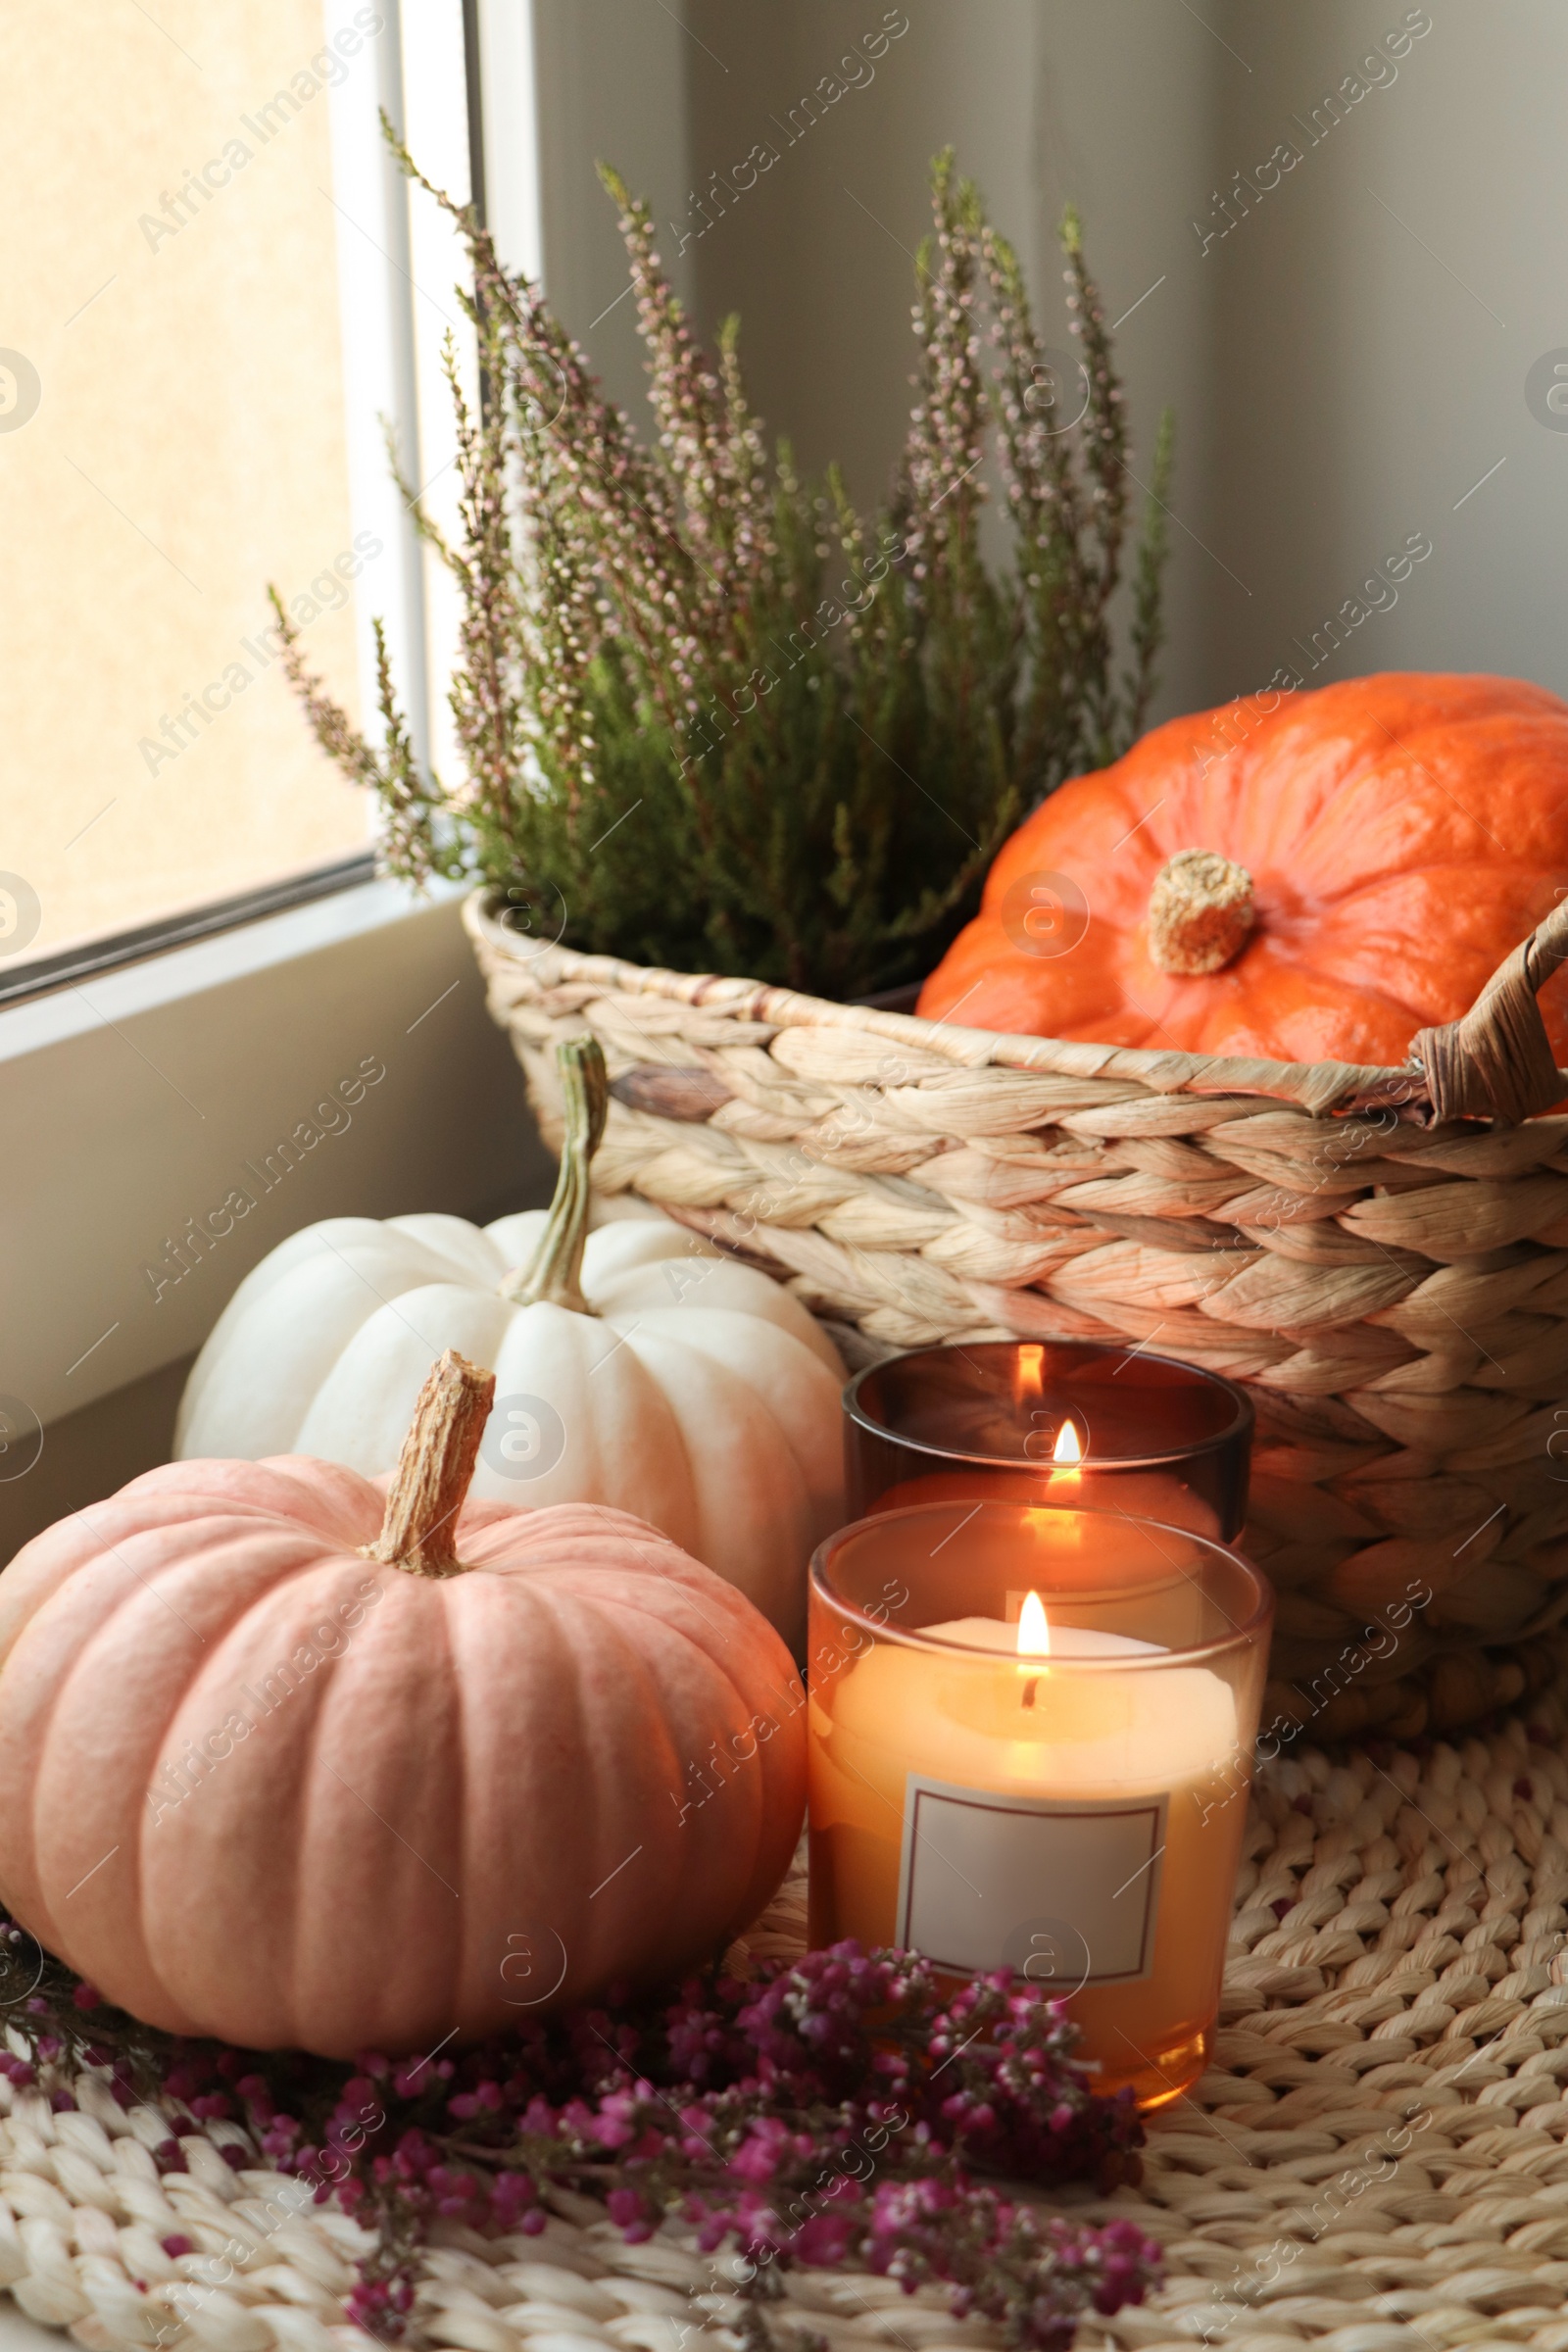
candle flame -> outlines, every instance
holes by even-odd
[[[1054,1448],[1054,1461],[1058,1464],[1077,1464],[1083,1459],[1083,1449],[1074,1422],[1069,1417],[1063,1423]]]
[[[1049,1619],[1038,1592],[1031,1591],[1024,1596],[1017,1628],[1017,1651],[1020,1656],[1049,1656],[1052,1649]]]

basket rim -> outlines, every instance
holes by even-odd
[[[501,887],[480,884],[463,901],[463,919],[472,941],[512,963],[531,967],[543,988],[593,982],[621,993],[656,996],[768,1026],[854,1029],[946,1058],[958,1069],[1124,1081],[1155,1094],[1262,1095],[1288,1102],[1314,1115],[1353,1109],[1390,1109],[1416,1121],[1430,1117],[1430,1095],[1419,1063],[1399,1069],[1327,1061],[1305,1063],[1077,1042],[977,1029],[828,1000],[752,979],[682,972],[564,948],[556,942],[526,943],[500,918]]]

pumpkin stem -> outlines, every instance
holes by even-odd
[[[1247,870],[1215,853],[1193,849],[1176,854],[1160,868],[1152,888],[1148,909],[1148,943],[1152,959],[1161,971],[1174,976],[1201,976],[1221,970],[1238,954],[1250,932],[1255,918],[1252,879]]]
[[[421,1389],[389,1491],[381,1532],[374,1544],[364,1547],[365,1556],[419,1576],[442,1578],[464,1572],[455,1547],[456,1521],[469,1489],[481,1436],[495,1396],[495,1377],[449,1348],[431,1369]]]
[[[604,1132],[608,1107],[608,1081],[603,1053],[597,1039],[587,1035],[559,1044],[556,1056],[564,1100],[564,1131],[558,1181],[545,1231],[530,1264],[514,1270],[500,1286],[500,1297],[522,1306],[544,1300],[582,1314],[596,1313],[581,1290],[580,1271],[587,1235],[590,1163]]]

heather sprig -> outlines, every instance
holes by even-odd
[[[778,2271],[795,2262],[861,2267],[914,2287],[943,2281],[956,2309],[999,2320],[1021,2352],[1061,2352],[1081,2313],[1139,2301],[1157,2275],[1158,2251],[1126,2222],[1089,2229],[1047,2216],[995,2183],[1092,2181],[1102,2193],[1139,2178],[1142,2132],[1130,2093],[1099,2097],[1071,2056],[1077,2034],[1060,2009],[1004,1971],[948,1993],[920,1956],[845,1944],[763,1967],[749,1984],[710,1971],[665,2000],[621,2001],[520,2022],[513,2033],[462,2053],[400,2061],[367,2050],[353,2066],[168,2038],[108,2008],[94,1989],[43,1955],[6,2013],[13,2025],[0,2067],[18,2088],[41,2087],[62,2108],[83,2067],[106,2068],[120,2103],[162,2097],[200,2124],[221,2124],[236,2166],[258,2154],[376,2229],[378,2245],[352,2299],[352,2315],[379,2334],[396,2334],[411,2304],[420,2240],[437,2219],[527,2237],[545,2230],[553,2191],[592,2195],[632,2242],[671,2220],[694,2227],[702,2250],[729,2252],[739,2290],[756,2305],[778,2294]],[[0,1929],[0,1956],[17,1976],[38,1948],[19,1931]],[[164,2170],[185,2169],[176,2129],[156,2157]]]
[[[286,664],[318,741],[347,776],[378,793],[385,811],[383,861],[400,875],[482,878],[505,892],[520,926],[649,962],[749,974],[844,998],[896,986],[931,967],[974,906],[991,858],[1019,818],[1067,776],[1114,758],[1144,726],[1155,681],[1172,431],[1161,423],[1133,580],[1123,579],[1131,468],[1121,390],[1075,214],[1062,220],[1069,318],[1087,393],[1081,416],[1062,422],[1015,257],[946,152],[932,169],[933,230],[917,261],[915,407],[887,510],[861,516],[833,467],[820,485],[802,479],[784,441],[771,450],[743,386],[733,318],[711,358],[700,347],[660,258],[650,210],[610,171],[647,359],[656,439],[641,444],[530,280],[505,270],[476,216],[428,182],[388,130],[398,161],[461,231],[473,276],[459,296],[475,328],[485,400],[475,419],[448,360],[458,424],[461,537],[450,547],[408,499],[456,580],[463,615],[450,700],[465,774],[453,785],[418,773],[385,658],[378,682],[383,740],[372,746],[308,669],[280,606]],[[1014,559],[999,571],[981,546],[989,460],[1004,485]],[[1130,662],[1115,669],[1122,604]]]

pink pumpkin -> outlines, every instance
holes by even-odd
[[[430,1374],[392,1487],[311,1458],[179,1462],[154,1471],[35,1539],[0,1577],[0,1899],[41,1942],[144,2022],[174,2032],[343,2056],[368,2046],[424,2052],[454,2034],[467,2040],[616,1982],[658,1982],[712,1951],[760,1911],[786,1872],[804,1812],[804,1716],[791,1659],[777,1634],[733,1588],[629,1514],[582,1504],[520,1512],[499,1501],[463,1505],[494,1382],[449,1352]]]

